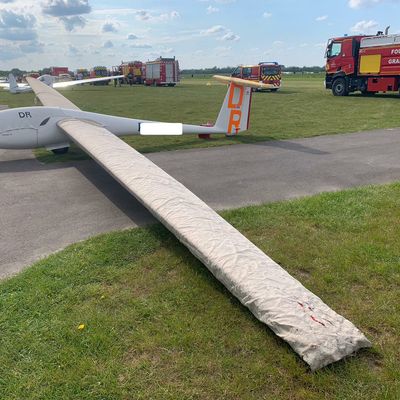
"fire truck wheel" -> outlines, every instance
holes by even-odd
[[[335,79],[332,85],[332,89],[333,95],[338,96],[347,96],[349,92],[347,87],[347,83],[345,78],[341,77],[339,77]]]
[[[54,154],[59,155],[66,154],[68,152],[69,148],[70,147],[63,147],[65,148],[60,148],[51,150]]]

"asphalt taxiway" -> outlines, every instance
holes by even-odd
[[[213,208],[219,210],[301,197],[327,191],[333,191],[370,184],[381,184],[400,180],[400,128],[284,141],[273,141],[251,144],[147,154],[150,159],[185,185]],[[138,226],[154,221],[153,217],[128,193],[92,160],[42,165],[32,155],[31,151],[0,150],[0,277],[10,276],[44,256],[96,234]]]

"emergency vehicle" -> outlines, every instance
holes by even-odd
[[[179,74],[180,74],[179,68],[179,64],[175,57],[171,58],[163,58],[161,57],[153,61],[146,62],[144,69],[144,83],[148,86],[152,85],[157,86],[175,86],[180,80]]]
[[[128,79],[132,79],[132,83],[135,84],[142,84],[143,82],[143,63],[140,61],[132,61],[128,62],[122,62],[118,69],[119,70],[121,74],[125,75],[128,84]]]
[[[96,66],[91,69],[89,77],[92,78],[96,78],[105,77],[109,76],[109,72],[106,66]],[[109,81],[102,81],[98,82],[93,82],[92,85],[108,85],[109,83]]]
[[[50,67],[50,75],[55,76],[59,76],[61,74],[69,74],[69,70],[68,67]]]
[[[245,65],[239,66],[232,72],[231,76],[243,79],[250,80],[262,83],[267,86],[267,90],[275,92],[281,87],[282,74],[282,70],[280,65],[276,62],[262,62],[257,65]]]
[[[76,70],[75,76],[78,80],[85,79],[90,77],[90,72],[85,68],[80,68]]]
[[[371,95],[379,92],[398,91],[400,84],[400,35],[387,35],[388,28],[385,33],[379,31],[377,35],[348,36],[340,37],[329,40],[326,51],[326,72],[325,85],[326,89],[331,89],[334,96],[345,96],[352,92],[359,91],[365,95]]]

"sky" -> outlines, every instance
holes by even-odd
[[[0,0],[0,70],[7,70],[15,67],[25,70],[34,70],[51,66],[67,66],[72,70],[102,65],[109,67],[117,65],[122,61],[140,60],[145,61],[160,57],[175,57],[179,60],[181,69],[232,66],[255,63],[262,61],[275,61],[287,66],[303,66],[324,65],[324,50],[328,39],[346,34],[373,34],[391,24],[391,33],[400,33],[400,0],[256,0],[142,0]]]

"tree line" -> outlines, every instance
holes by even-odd
[[[180,72],[183,74],[191,74],[195,75],[200,74],[231,74],[236,67],[227,66],[222,68],[215,66],[211,68],[195,69],[184,69]],[[295,74],[300,73],[320,73],[325,71],[325,68],[320,66],[305,66],[301,67],[295,66],[289,66],[287,67],[282,65],[282,71]]]

